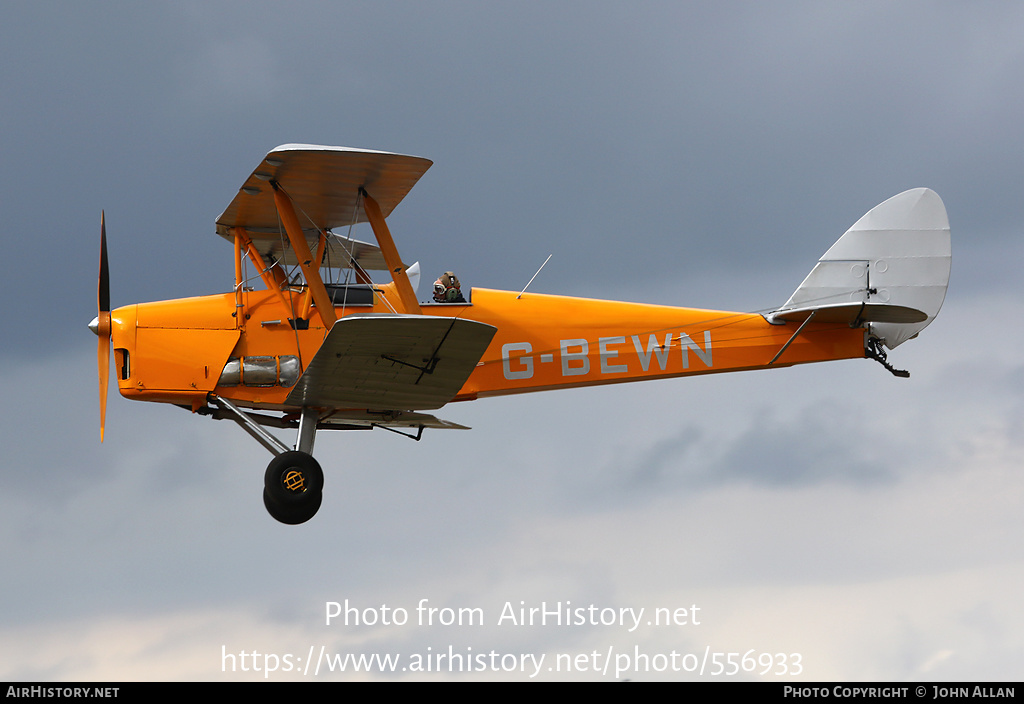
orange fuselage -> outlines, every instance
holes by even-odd
[[[474,288],[471,304],[422,305],[422,315],[466,318],[491,325],[498,329],[486,352],[454,400],[555,389],[767,367],[797,329],[797,324],[772,325],[761,315],[535,294],[527,294]],[[261,290],[130,305],[112,311],[112,331],[119,390],[125,398],[172,403],[199,409],[210,391],[246,407],[288,410],[285,400],[294,381],[296,368],[300,373],[314,356],[328,332],[314,306],[310,311],[308,329],[292,329],[290,311],[273,291]],[[865,330],[844,325],[811,323],[797,336],[773,366],[864,357]],[[334,306],[338,318],[355,314],[403,312],[394,284],[377,285],[373,304]],[[243,373],[240,378],[224,371],[229,360],[259,360],[261,375]],[[285,292],[298,303],[302,292]]]

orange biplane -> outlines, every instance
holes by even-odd
[[[426,413],[452,402],[499,395],[865,357],[875,358],[896,375],[907,376],[887,363],[885,351],[915,336],[936,317],[945,296],[951,261],[949,224],[941,199],[929,189],[908,190],[872,209],[829,249],[783,307],[766,314],[726,312],[474,288],[455,302],[422,302],[417,298],[418,266],[403,264],[385,220],[432,163],[425,158],[350,148],[288,144],[266,155],[216,222],[216,231],[233,245],[235,280],[232,292],[170,301],[134,304],[111,310],[105,232],[102,222],[97,317],[90,326],[99,337],[98,358],[102,441],[112,343],[118,388],[125,398],[174,404],[216,419],[232,419],[274,455],[265,473],[264,502],[269,514],[285,524],[309,521],[322,504],[323,472],[312,454],[316,430],[386,428],[418,440],[425,428],[464,428]],[[333,232],[365,221],[371,225],[376,246]],[[282,442],[266,428],[297,429],[294,447]],[[376,283],[367,272],[387,270],[390,281]]]

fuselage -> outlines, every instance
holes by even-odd
[[[466,318],[491,325],[498,329],[488,349],[453,400],[766,367],[794,334],[796,324],[769,324],[762,315],[536,294],[529,294],[474,288],[468,304],[423,304],[420,312],[425,315]],[[119,391],[125,398],[172,403],[199,409],[210,391],[246,407],[288,410],[285,397],[328,333],[314,305],[310,311],[307,327],[292,328],[290,309],[270,290],[258,290],[131,305],[112,311],[112,334]],[[864,329],[828,323],[810,324],[796,337],[773,366],[864,357]],[[371,303],[334,305],[336,316],[403,311],[393,284],[375,286]],[[287,293],[298,301],[301,290]]]

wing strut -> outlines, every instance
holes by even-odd
[[[249,255],[251,261],[256,268],[267,289],[274,292],[286,310],[292,311],[293,307],[286,298],[280,284],[275,277],[274,272],[267,264],[244,229],[236,226],[233,230],[239,251],[244,247]],[[236,279],[240,275],[236,272]]]
[[[312,291],[312,287],[308,287],[301,300],[300,309],[298,316],[301,319],[308,320],[311,306],[313,302]],[[318,268],[323,261],[327,243],[325,233],[321,230],[319,236],[315,262],[316,260]]]
[[[275,203],[291,245],[310,290],[324,326],[329,330],[337,320],[332,301],[319,274],[319,262],[314,259],[305,238],[291,200],[276,181],[270,181],[273,187]]]
[[[405,313],[419,315],[421,311],[416,295],[406,272],[407,268],[402,262],[379,205],[364,189],[359,189],[364,201],[363,208],[372,228],[383,256],[394,281]]]

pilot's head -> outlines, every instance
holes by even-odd
[[[434,301],[442,303],[454,301],[460,297],[461,293],[460,282],[453,272],[444,272],[434,283],[433,292]]]

